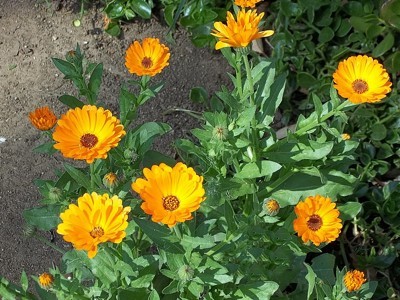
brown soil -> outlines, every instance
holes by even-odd
[[[157,37],[166,42],[164,38],[168,29],[155,21],[138,21],[124,25],[122,37],[114,38],[103,32],[103,15],[98,2],[86,12],[80,27],[73,27],[71,22],[78,17],[77,7],[80,1],[62,1],[60,9],[54,6],[49,8],[45,1],[25,0],[1,0],[0,5],[0,73],[1,104],[0,123],[0,199],[2,208],[0,212],[0,275],[14,282],[19,282],[20,274],[24,269],[28,275],[37,275],[60,263],[60,254],[41,242],[31,238],[23,238],[24,221],[21,213],[26,209],[39,205],[40,196],[33,179],[54,179],[54,169],[60,167],[64,160],[58,156],[52,157],[33,153],[32,148],[47,140],[30,123],[28,119],[29,112],[40,106],[48,105],[59,114],[67,110],[56,98],[65,93],[76,93],[71,84],[63,79],[60,73],[51,62],[51,57],[64,58],[65,52],[74,49],[78,42],[91,62],[104,62],[104,73],[100,97],[112,111],[116,111],[120,86],[125,81],[134,77],[128,73],[124,66],[124,52],[133,40],[150,36]],[[169,108],[184,108],[201,110],[189,101],[189,90],[195,86],[203,86],[210,92],[214,92],[223,84],[227,84],[228,80],[225,74],[229,69],[223,58],[219,54],[207,49],[198,49],[193,46],[185,32],[178,32],[174,35],[176,43],[169,46],[171,50],[170,66],[154,79],[158,81],[165,80],[165,88],[159,96],[149,102],[142,108],[137,124],[147,121],[160,121],[168,123],[173,127],[173,131],[157,143],[157,148],[162,149],[170,155],[175,155],[171,144],[174,139],[187,135],[190,129],[199,124],[191,117],[182,113],[164,114]],[[62,246],[61,237],[55,236],[55,242]],[[50,240],[50,233],[43,233],[43,237]]]

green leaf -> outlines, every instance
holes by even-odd
[[[183,253],[185,252],[181,245],[178,244],[178,238],[170,232],[171,231],[164,226],[160,224],[154,223],[153,221],[141,219],[134,217],[133,219],[147,236],[155,243],[164,250],[173,253]]]
[[[92,100],[95,102],[97,100],[99,89],[101,84],[101,80],[103,72],[103,64],[101,63],[99,64],[97,64],[92,73],[89,80],[88,87],[92,97]]]
[[[64,75],[74,77],[79,77],[79,74],[78,74],[74,65],[67,61],[56,58],[52,58],[52,60],[54,64]]]
[[[207,249],[212,247],[215,246],[214,238],[210,235],[209,234],[202,237],[192,237],[187,235],[183,235],[183,237],[181,241],[180,242],[182,246],[186,249],[197,249],[195,248],[203,249]]]
[[[340,219],[342,219],[342,221],[353,220],[358,214],[361,210],[362,209],[362,205],[358,202],[346,202],[345,204],[337,206],[340,212]]]
[[[90,260],[91,270],[96,277],[100,279],[103,285],[107,287],[111,285],[112,283],[117,281],[118,277],[116,266],[115,256],[110,254],[105,248],[101,248],[98,252],[95,257]]]
[[[331,41],[335,35],[333,30],[329,27],[324,27],[320,32],[318,37],[318,41],[321,43],[325,43]]]
[[[262,115],[259,119],[265,126],[269,126],[273,121],[276,114],[276,111],[281,103],[282,102],[285,89],[286,81],[286,74],[281,74],[276,78],[274,79],[272,84],[270,88],[271,92],[267,98],[264,97],[261,106]],[[267,85],[266,84],[263,90],[263,94],[266,94]],[[257,93],[258,96],[259,89]]]
[[[121,29],[118,23],[114,22],[111,22],[107,27],[107,29],[105,29],[105,33],[106,32],[110,35],[116,37],[120,35],[121,33]]]
[[[189,99],[195,103],[207,103],[208,99],[208,94],[206,90],[204,88],[200,87],[195,87],[191,89],[189,97],[191,98]]]
[[[297,81],[299,86],[307,89],[311,87],[318,82],[315,77],[311,74],[306,72],[298,72],[297,75]]]
[[[38,153],[49,154],[49,155],[53,154],[58,151],[54,147],[55,142],[48,142],[34,148],[33,151]]]
[[[134,0],[129,2],[134,12],[141,16],[142,18],[146,19],[150,19],[151,17],[151,12],[152,8],[150,4],[147,2],[143,0]]]
[[[381,56],[391,49],[394,45],[394,38],[393,34],[389,32],[381,42],[373,49],[372,54],[373,57],[377,57]]]
[[[377,123],[373,125],[371,129],[372,130],[371,137],[372,139],[376,141],[380,141],[385,139],[387,135],[387,130],[386,128],[383,124]]]
[[[67,173],[78,183],[82,186],[88,191],[91,191],[91,185],[90,178],[87,177],[86,174],[72,166],[66,163],[64,163],[64,167]]]
[[[60,222],[59,213],[60,215],[61,206],[57,205],[47,205],[40,207],[32,208],[24,211],[23,216],[26,222],[31,225],[36,227],[44,231],[50,230],[56,227]]]
[[[312,261],[312,268],[315,273],[319,279],[323,280],[323,282],[328,284],[330,285],[334,285],[336,280],[335,277],[334,273],[335,261],[335,256],[331,254],[327,253],[325,253],[315,257]]]
[[[240,299],[248,300],[259,299],[266,300],[270,299],[272,295],[276,292],[279,287],[280,286],[276,283],[272,281],[265,281],[263,282],[255,282],[247,284],[241,284],[237,285],[239,286],[238,290],[234,293],[235,296],[240,297]]]
[[[77,107],[82,108],[84,105],[85,104],[76,98],[76,97],[69,95],[66,94],[59,97],[59,101],[66,105],[70,108],[73,109]]]
[[[21,277],[20,279],[20,283],[23,290],[24,291],[26,292],[28,288],[28,278],[25,272],[26,271],[22,271]]]
[[[315,284],[316,275],[312,268],[308,264],[304,263],[307,269],[307,274],[305,277],[308,283],[307,298],[307,299],[311,299],[310,298],[314,290]]]
[[[277,171],[282,167],[281,165],[275,162],[271,161],[264,160],[260,162],[254,162],[243,165],[245,166],[234,176],[237,178],[245,179],[256,178],[267,176],[269,177],[270,176]]]
[[[252,120],[254,117],[256,110],[256,106],[254,105],[248,108],[247,108],[241,112],[236,122],[237,126],[241,127],[250,126],[250,124],[249,120]]]
[[[164,163],[172,167],[176,164],[176,161],[170,157],[163,154],[157,151],[153,150],[149,150],[143,155],[142,164],[143,168],[151,168],[151,166],[155,165],[159,165],[160,163]]]

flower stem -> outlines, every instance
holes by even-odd
[[[238,91],[239,96],[240,100],[243,98],[242,79],[241,68],[241,53],[237,52],[236,53],[236,88]]]

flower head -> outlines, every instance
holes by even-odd
[[[60,217],[62,221],[57,228],[57,232],[62,235],[65,241],[72,243],[75,249],[88,251],[88,257],[93,258],[97,253],[99,244],[109,241],[115,243],[120,243],[126,235],[125,230],[128,227],[127,216],[131,209],[130,207],[123,207],[122,200],[115,196],[110,198],[108,194],[99,195],[93,191],[91,194],[87,193],[80,197],[77,204],[70,204],[68,209],[61,213]]]
[[[279,213],[280,207],[279,203],[274,199],[265,199],[263,203],[263,208],[267,215],[270,216],[275,216]]]
[[[45,272],[38,277],[38,280],[41,287],[45,289],[49,289],[52,285],[54,281],[54,278],[52,274]]]
[[[297,216],[293,223],[294,229],[306,244],[309,241],[313,242],[318,247],[321,243],[335,241],[340,233],[342,226],[342,222],[339,216],[339,210],[335,208],[336,204],[331,202],[330,198],[324,197],[319,195],[307,197],[304,201],[299,202],[294,209]]]
[[[341,136],[342,140],[349,140],[351,137],[349,134],[345,133],[344,132]]]
[[[271,36],[274,32],[273,30],[259,31],[258,27],[260,22],[264,15],[264,13],[257,14],[255,10],[250,10],[246,11],[243,9],[238,12],[236,21],[231,12],[227,12],[227,23],[226,25],[221,22],[215,22],[213,31],[211,34],[215,36],[220,40],[215,44],[215,49],[218,50],[225,47],[234,47],[238,48],[245,47],[254,40],[264,37]]]
[[[51,109],[47,106],[39,108],[38,108],[34,111],[30,113],[29,114],[29,118],[34,127],[35,127],[40,130],[44,131],[49,130],[54,127],[57,121],[57,118]]]
[[[347,99],[354,104],[378,102],[390,92],[392,83],[390,81],[389,75],[380,63],[372,58],[365,55],[359,55],[350,57],[339,63],[338,67],[335,73],[333,74],[334,86],[338,91],[339,95]]]
[[[138,41],[134,41],[126,51],[126,60],[125,65],[128,69],[130,73],[133,73],[139,76],[149,75],[150,76],[154,76],[162,71],[165,67],[169,65],[168,61],[170,56],[169,48],[164,45],[160,43],[159,39],[155,38],[145,38],[141,45]]]
[[[235,0],[234,4],[240,7],[245,8],[249,7],[250,8],[254,8],[257,3],[263,0]]]
[[[352,271],[348,271],[344,276],[343,280],[347,290],[350,292],[359,290],[364,282],[366,282],[366,279],[364,278],[364,274],[362,271],[354,270]]]
[[[114,117],[110,111],[103,108],[90,105],[86,105],[81,108],[70,109],[66,114],[62,116],[58,122],[53,134],[53,139],[57,142],[53,147],[60,150],[64,157],[70,158],[84,160],[88,163],[92,163],[97,158],[106,158],[108,151],[112,148],[116,147],[121,139],[125,134],[124,128],[116,117]]]
[[[116,174],[112,172],[108,172],[103,178],[103,184],[109,189],[113,189],[119,183],[118,180],[117,174]]]
[[[141,207],[145,213],[151,215],[154,222],[160,222],[172,227],[178,222],[182,222],[192,219],[191,212],[195,211],[200,207],[200,203],[205,200],[205,191],[203,187],[203,177],[196,174],[193,168],[189,168],[184,164],[179,162],[172,168],[163,163],[159,165],[153,165],[151,169],[145,168],[143,172],[146,179],[138,178],[132,185],[132,189],[139,194],[143,201]]]

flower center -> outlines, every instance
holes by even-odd
[[[152,67],[153,66],[153,62],[152,62],[151,58],[147,57],[144,57],[141,63],[144,68],[148,69]]]
[[[95,227],[94,227],[92,231],[91,230],[90,235],[94,238],[99,238],[104,235],[104,231],[102,227],[98,226],[97,226]]]
[[[310,230],[315,231],[316,231],[321,228],[322,224],[322,219],[319,215],[313,214],[315,215],[310,216],[309,220],[307,221],[307,225]]]
[[[368,85],[366,81],[360,79],[357,79],[352,83],[352,87],[355,92],[359,94],[361,94],[367,91],[368,91]]]
[[[97,144],[98,140],[97,136],[93,134],[85,134],[81,137],[80,141],[81,145],[89,149],[93,147]]]
[[[177,197],[175,196],[167,196],[162,198],[163,202],[163,207],[167,210],[172,211],[176,210],[179,206],[180,203]]]

